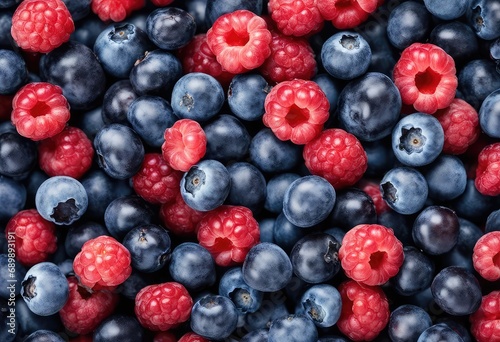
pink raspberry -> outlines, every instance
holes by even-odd
[[[325,20],[330,20],[336,29],[346,29],[353,28],[357,26],[368,19],[369,15],[377,9],[383,2],[383,0],[318,0],[317,6],[321,14]]]
[[[495,281],[500,279],[500,231],[492,231],[485,234],[479,238],[474,247],[472,258],[474,269],[485,279],[489,281]]]
[[[176,235],[183,236],[194,236],[197,232],[197,226],[205,214],[205,212],[198,211],[192,208],[187,205],[179,192],[174,201],[167,202],[161,205],[159,214],[163,224],[169,231]]]
[[[302,0],[298,1],[294,0],[269,0],[268,5],[268,10],[272,19],[276,24],[277,28],[284,34],[290,36],[304,36],[313,34],[319,32],[323,26],[324,20],[317,6],[318,0]]]
[[[153,340],[153,342],[178,342],[177,338],[175,336],[172,332],[166,331],[159,331],[154,335]]]
[[[500,291],[493,291],[482,297],[482,301],[478,310],[469,316],[469,320],[471,324],[471,332],[477,342],[500,342],[500,324],[497,323],[500,321]]]
[[[116,22],[122,21],[127,17],[134,11],[143,8],[145,5],[145,0],[92,0],[91,7],[92,11],[99,16],[102,21],[106,21],[110,20]]]
[[[479,153],[476,171],[475,185],[477,189],[481,194],[489,196],[495,196],[500,195],[500,143],[494,143],[489,145],[488,145]]]
[[[379,182],[369,181],[371,180],[362,179],[358,185],[360,189],[370,196],[374,203],[377,215],[379,215],[389,210],[391,210],[387,203],[383,198],[380,190],[380,186]]]
[[[210,342],[207,339],[193,332],[189,332],[180,337],[181,338],[176,342]]]

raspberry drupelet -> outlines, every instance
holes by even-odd
[[[134,11],[143,8],[145,5],[145,0],[92,0],[91,7],[92,11],[103,21],[112,20],[110,21],[118,22],[122,21],[130,15]]]
[[[488,145],[482,149],[478,156],[478,162],[476,170],[475,186],[481,194],[489,196],[495,196],[500,195],[500,143],[495,143]]]
[[[492,231],[485,234],[479,238],[474,247],[472,258],[474,269],[485,279],[489,281],[495,281],[500,279],[500,231]]]
[[[178,341],[179,342],[209,342],[209,340],[193,332],[189,332],[180,337],[182,338],[180,338]]]
[[[262,118],[264,125],[270,128],[279,140],[285,141],[288,140],[298,145],[306,144],[319,135],[329,117],[329,110],[330,106],[327,97],[317,83],[307,80],[295,79],[288,81],[284,81],[273,87],[266,97],[264,105],[265,112]]]
[[[11,116],[11,121],[20,135],[35,141],[41,140],[52,137],[62,131],[70,117],[70,111],[68,101],[64,96],[60,87],[47,82],[34,82],[26,85],[19,90],[14,97],[12,102],[13,108]]]
[[[161,205],[159,215],[164,226],[172,233],[179,236],[196,236],[197,230],[196,232],[197,226],[205,214],[205,212],[198,211],[192,208],[187,205],[179,192],[174,200]]]
[[[288,36],[298,36],[296,37],[311,35],[318,32],[323,28],[324,20],[317,6],[318,0],[303,0],[299,1],[291,0],[270,0],[268,3],[268,10],[272,19],[275,23],[277,28],[284,34]]]
[[[377,9],[383,2],[383,0],[318,0],[317,6],[323,18],[332,22],[333,26],[339,29],[345,29],[354,28],[368,19],[369,15]]]
[[[387,211],[391,210],[387,203],[383,198],[380,190],[380,186],[379,182],[377,182],[365,179],[363,179],[358,183],[358,187],[371,197],[374,203],[377,215],[379,215]]]
[[[493,291],[483,296],[481,304],[478,310],[469,316],[469,318],[471,325],[471,332],[477,342],[496,342],[500,341],[500,324],[497,323],[500,321],[500,291]]]

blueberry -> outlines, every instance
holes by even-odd
[[[313,321],[304,315],[298,314],[281,317],[273,320],[269,328],[269,342],[318,342],[318,331]]]
[[[426,207],[416,218],[413,225],[412,234],[415,245],[420,248],[425,252],[431,255],[437,255],[445,253],[451,250],[456,244],[458,240],[459,230],[459,223],[458,218],[454,211],[446,207],[433,205]]]
[[[43,329],[32,333],[24,339],[23,338],[23,342],[64,342],[65,340],[58,334],[52,331]]]
[[[138,134],[129,127],[121,124],[114,123],[103,128],[96,136],[94,140],[94,145],[98,163],[101,168],[110,176],[117,179],[126,179],[135,175],[140,168],[145,154],[144,146]]]
[[[151,12],[147,18],[146,23],[146,32],[151,41],[159,48],[167,50],[176,50],[188,44],[195,34],[196,30],[196,23],[193,16],[186,11],[176,7],[165,7],[163,8],[158,8]]]
[[[333,78],[327,73],[320,73],[315,75],[311,80],[315,82],[319,85],[321,89],[325,94],[330,104],[330,119],[335,118],[338,99],[343,85],[337,80]]]
[[[478,36],[479,37],[485,40],[492,40],[500,37],[500,10],[497,0],[471,0],[466,14],[469,25],[473,28]]]
[[[0,134],[0,174],[9,177],[19,180],[26,178],[35,167],[38,160],[37,146],[35,142],[27,138],[23,137],[16,132],[7,131]]]
[[[65,331],[62,322],[61,322],[59,313],[54,314],[46,316],[41,316],[36,314],[32,312],[22,297],[17,297],[15,302],[16,314],[16,319],[18,322],[19,329],[18,336],[27,336],[39,330],[44,330],[44,329],[56,332]]]
[[[485,233],[489,233],[488,232],[500,230],[500,208],[496,210],[491,212],[488,216],[485,225]],[[478,226],[472,225],[476,227]]]
[[[407,342],[416,341],[423,331],[430,327],[433,324],[430,316],[425,310],[417,306],[409,304],[398,306],[394,311],[391,312],[388,327],[388,332],[389,336],[393,342]]]
[[[127,195],[112,200],[106,208],[104,215],[104,222],[107,229],[112,236],[121,241],[126,234],[135,227],[142,224],[149,224],[153,222],[155,213],[148,203],[140,197],[136,195]]]
[[[278,214],[282,212],[283,206],[283,199],[286,191],[292,182],[300,178],[299,174],[293,173],[280,173],[270,178],[266,186],[266,196],[264,205],[265,209],[273,213]]]
[[[258,15],[262,14],[264,4],[263,0],[207,0],[206,5],[205,22],[207,27],[211,27],[218,17],[224,14],[232,12],[236,10],[247,10],[252,12]]]
[[[332,327],[339,319],[341,312],[342,302],[340,294],[334,286],[327,284],[319,284],[311,287],[304,292],[301,299],[301,308],[306,316],[310,317],[317,327]]]
[[[394,232],[395,236],[405,245],[413,245],[413,240],[411,234],[413,222],[413,217],[408,215],[401,214],[393,210],[387,210],[382,212],[377,215],[377,223],[386,227],[390,227]]]
[[[0,197],[2,200],[3,205],[0,208],[0,222],[7,221],[19,211],[23,209],[25,206],[27,198],[27,192],[26,188],[23,183],[0,175]]]
[[[73,21],[78,21],[86,17],[91,11],[91,0],[63,0],[72,17]]]
[[[329,217],[328,221],[330,225],[342,228],[347,231],[357,225],[362,224],[372,224],[377,222],[377,215],[372,198],[368,194],[361,190],[356,188],[348,188],[338,191],[334,207]]]
[[[240,312],[244,314],[248,312],[255,312],[260,307],[263,297],[263,293],[252,288],[245,283],[242,271],[240,267],[234,267],[225,272],[220,279],[219,284],[219,289],[218,293],[223,296],[230,298]]]
[[[429,197],[437,201],[446,201],[451,200],[461,195],[465,191],[467,180],[467,176],[465,168],[462,161],[456,156],[442,154],[432,163],[425,169],[423,173],[429,188]]]
[[[484,133],[493,138],[500,138],[500,98],[500,91],[496,90],[487,96],[484,100],[480,108],[479,113],[479,119],[480,125]]]
[[[8,8],[13,7],[21,2],[21,0],[3,0],[0,4],[0,8]]]
[[[8,254],[0,254],[0,274],[2,275],[0,278],[0,298],[13,301],[20,292],[20,287],[18,286],[24,278],[26,273],[26,269],[13,257],[13,253],[10,253],[10,258]]]
[[[292,265],[288,256],[282,248],[275,244],[271,243],[260,243],[251,248],[246,257],[242,267],[243,276],[246,283],[253,288],[260,291],[267,292],[277,291],[285,287],[289,282],[292,276]]]
[[[264,106],[264,102],[267,95],[272,88],[260,74],[252,73],[247,73],[245,74],[238,74],[233,77],[229,86],[227,100],[232,113],[240,119],[248,121],[255,121],[261,119],[265,111]]]
[[[478,55],[479,46],[477,37],[470,26],[460,21],[451,21],[435,26],[430,35],[429,42],[440,47],[454,59],[456,64],[462,65],[473,58]]]
[[[251,331],[246,334],[241,338],[240,342],[267,342],[268,340],[268,329],[263,328],[258,330]]]
[[[206,159],[191,167],[189,171],[184,174],[180,184],[182,197],[188,206],[199,211],[208,211],[214,209],[224,203],[229,193],[231,186],[231,178],[227,169],[223,164],[216,160]]]
[[[257,311],[253,313],[247,313],[244,318],[245,323],[244,326],[246,330],[251,331],[262,329],[268,330],[269,326],[274,319],[290,314],[285,304],[285,299],[282,292],[278,290],[278,292],[265,293],[264,298],[261,305]]]
[[[400,50],[402,50],[416,42],[423,42],[427,38],[432,18],[430,13],[424,5],[415,1],[406,1],[397,6],[391,13],[388,20],[387,33],[389,40],[393,46]]]
[[[236,328],[238,321],[238,313],[237,309],[231,300],[226,297],[218,295],[208,295],[203,297],[194,304],[192,308],[190,325],[192,330],[196,333],[208,339],[222,340],[230,336],[230,335]]]
[[[458,216],[469,220],[476,223],[484,221],[491,211],[496,209],[497,205],[495,201],[495,197],[483,195],[476,188],[474,184],[474,179],[468,179],[465,190],[462,194],[453,200],[450,204],[451,209],[455,210]]]
[[[449,20],[456,19],[460,17],[466,13],[470,0],[454,0],[448,1],[444,3],[438,0],[424,0],[425,6],[430,13],[439,18],[445,20]]]
[[[361,142],[367,156],[367,169],[365,172],[365,177],[380,177],[382,176],[393,167],[396,161],[396,158],[392,150],[391,143],[391,137],[385,138],[369,142]]]
[[[90,221],[86,221],[84,222],[75,224],[70,226],[67,233],[66,237],[64,241],[64,246],[66,253],[69,257],[73,258],[80,252],[81,248],[86,241],[90,240],[102,235],[109,235],[109,234],[105,227],[99,223]]]
[[[122,314],[114,314],[103,320],[93,333],[93,342],[107,342],[111,341],[130,342],[134,342],[141,341],[145,334],[142,327],[135,317]]]
[[[468,62],[460,71],[458,74],[458,90],[460,90],[464,100],[467,102],[477,110],[479,110],[482,103],[487,96],[494,91],[500,88],[500,75],[496,70],[495,61],[484,59],[477,59]]]
[[[81,218],[87,209],[88,203],[88,197],[84,187],[78,180],[67,176],[55,176],[49,178],[41,184],[36,193],[35,200],[36,207],[41,216],[45,219],[59,225],[68,225]]]
[[[347,80],[353,79],[365,73],[368,69],[372,55],[371,48],[365,39],[360,35],[354,32],[348,31],[341,31],[333,35],[324,42],[321,51],[321,58],[322,64],[326,71],[332,76],[338,79]]]
[[[69,286],[66,278],[57,265],[50,262],[41,262],[31,267],[27,272],[21,284],[21,288],[20,292],[29,309],[35,314],[43,316],[48,316],[57,313],[63,307],[67,300],[69,295]]]
[[[89,139],[93,140],[97,134],[105,125],[102,114],[102,107],[97,107],[89,111],[84,112],[77,120],[76,125],[81,129],[82,129]]]
[[[293,224],[286,217],[282,211],[276,218],[274,223],[273,232],[273,242],[279,246],[288,253],[292,250],[293,246],[302,238],[307,235],[313,230],[315,230],[315,227],[306,229]]]
[[[119,286],[117,290],[120,294],[122,296],[133,301],[134,301],[137,294],[143,288],[147,286],[152,284],[150,279],[148,277],[149,274],[138,272],[133,269],[131,275],[121,284]]]
[[[211,25],[207,26],[205,23],[207,0],[187,0],[178,4],[193,16],[195,20],[197,32],[201,33],[202,32],[206,32]]]
[[[404,296],[411,296],[421,292],[426,289],[431,285],[433,279],[435,267],[434,262],[425,254],[419,249],[413,246],[404,246],[403,250],[404,254],[404,260],[398,272],[394,277],[390,279],[390,283],[396,290],[400,294]]]
[[[239,205],[244,206],[252,210],[252,212],[257,213],[262,209],[267,194],[266,187],[266,181],[260,170],[248,162],[236,162],[227,167],[231,180],[230,190],[227,199],[227,203],[233,205]]]
[[[273,232],[275,222],[275,218],[263,218],[258,221],[260,233],[260,241],[263,242],[269,242],[274,243]]]
[[[103,122],[107,125],[113,123],[117,123],[125,125],[131,125],[127,119],[128,110],[131,104],[138,96],[135,92],[129,80],[119,80],[111,85],[105,92],[102,104],[101,113]]]
[[[99,35],[108,25],[107,23],[102,21],[97,15],[91,14],[83,19],[75,23],[75,31],[71,34],[70,39],[71,40],[81,43],[85,45],[91,49],[93,49],[96,40]]]
[[[28,73],[27,69],[26,64],[22,56],[15,52],[10,50],[0,49],[0,94],[3,95],[9,94],[13,94],[27,82],[28,78]]]

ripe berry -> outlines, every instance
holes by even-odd
[[[323,128],[324,124],[329,118],[329,103],[325,94],[316,82],[307,80],[295,79],[290,81],[285,81],[280,83],[271,89],[265,100],[265,112],[262,119],[264,124],[271,129],[278,139],[283,141],[290,140],[295,144],[302,145],[307,143],[319,135]]]
[[[476,174],[475,185],[477,189],[481,194],[489,196],[495,196],[500,195],[500,143],[494,143],[487,146],[479,153],[478,160],[478,164],[476,170]]]
[[[476,243],[473,250],[472,258],[474,269],[485,279],[489,281],[495,281],[500,279],[500,231],[492,231],[483,235]]]
[[[166,331],[177,325],[186,321],[189,319],[191,311],[193,305],[193,301],[187,289],[182,285],[176,282],[168,282],[164,283],[146,286],[139,291],[135,299],[135,313],[140,323],[148,329],[155,331]]]
[[[223,266],[228,266],[243,263],[248,252],[251,248],[259,242],[260,233],[258,223],[253,217],[251,210],[242,206],[236,206],[222,205],[206,214],[199,223],[198,228],[197,237],[200,245],[206,248],[212,255],[218,265]]]
[[[19,4],[12,18],[11,34],[18,46],[25,50],[35,52],[47,53],[59,46],[68,41],[75,28],[71,15],[63,1],[59,0],[25,0]]]
[[[271,41],[271,34],[264,19],[247,10],[239,10],[222,15],[218,18],[207,32],[207,42],[210,48],[215,55],[217,60],[225,70],[236,75],[259,67],[271,53],[270,45]]]
[[[332,184],[336,190],[353,185],[360,180],[367,168],[367,156],[359,140],[353,135],[341,129],[335,128],[323,130],[318,137],[306,144],[303,151],[303,155],[307,169],[313,174],[321,176],[328,180]]]
[[[91,7],[93,12],[98,15],[101,21],[106,21],[111,20],[115,22],[119,22],[124,20],[127,17],[134,11],[140,9],[145,6],[145,0],[92,0]]]
[[[39,143],[38,148],[39,164],[41,169],[49,176],[69,176],[78,179],[84,175],[91,167],[94,154],[92,143],[86,135],[81,129],[74,127],[66,126],[63,131],[52,137],[43,140]]]
[[[385,201],[382,196],[379,183],[370,180],[362,179],[358,184],[359,188],[369,195],[373,201],[376,211],[377,215],[379,215],[391,209],[390,208]]]
[[[181,338],[177,341],[180,342],[208,342],[210,341],[201,336],[197,334],[192,332],[189,332],[180,337]]]
[[[54,136],[62,131],[70,117],[69,105],[60,87],[50,83],[40,82],[36,82],[28,84],[20,89],[16,94],[13,100],[13,107],[11,119],[19,134],[35,141],[42,140]]]
[[[336,29],[344,29],[353,28],[366,20],[372,12],[373,12],[384,2],[380,0],[318,0],[318,9],[325,20],[330,20]]]
[[[5,234],[8,242],[13,240],[8,238],[11,233],[15,236],[15,248],[17,260],[23,265],[30,266],[47,260],[48,256],[56,251],[57,247],[57,238],[55,234],[55,226],[53,223],[43,219],[36,209],[27,209],[17,212],[8,222],[5,229]]]
[[[177,342],[177,339],[173,333],[168,331],[160,331],[156,332],[153,338],[153,342]]]
[[[188,206],[183,199],[181,194],[179,193],[173,201],[170,201],[161,205],[159,214],[163,224],[169,231],[176,235],[183,236],[189,236],[196,235],[196,229],[199,222],[205,214],[205,212],[198,211]]]
[[[448,107],[454,99],[458,83],[456,75],[455,63],[452,57],[439,47],[432,44],[428,44],[414,43],[404,50],[394,68],[393,77],[395,85],[400,91],[402,100],[404,104],[412,105],[417,111],[430,114],[435,113],[438,109],[442,109]]]
[[[478,342],[487,342],[500,341],[500,325],[497,323],[500,318],[500,291],[493,291],[483,296],[481,304],[477,311],[470,315],[469,319],[471,324],[471,332],[477,341]]]
[[[284,34],[288,36],[303,36],[313,34],[319,32],[323,26],[324,20],[316,4],[322,0],[306,0],[302,1],[284,0],[270,0],[268,3],[268,10],[272,19],[276,24],[277,28]]]
[[[172,3],[175,0],[151,0],[151,3],[156,6],[159,7],[164,7]]]
[[[74,274],[79,278],[82,285],[94,290],[112,288],[122,283],[130,276],[132,269],[130,252],[120,243],[112,237],[108,236],[100,236],[86,242],[82,247],[81,251],[75,257],[73,263]]]

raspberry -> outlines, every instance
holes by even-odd
[[[201,336],[197,334],[192,332],[189,332],[185,334],[177,341],[180,342],[208,342],[210,341]]]
[[[119,298],[118,294],[108,291],[95,291],[91,292],[79,285],[76,277],[72,276],[67,278],[69,286],[69,296],[67,302],[59,312],[61,320],[65,328],[74,333],[81,334],[86,334],[90,333],[107,317],[113,312],[118,302]]]
[[[368,19],[369,15],[377,9],[383,2],[383,0],[318,0],[317,6],[323,18],[332,22],[333,26],[339,29],[346,29],[353,28]]]
[[[404,260],[403,245],[395,236],[392,229],[376,224],[360,224],[347,231],[342,241],[342,244],[339,250],[339,258],[341,261],[341,265],[347,276],[356,281],[371,286],[385,284],[389,279],[397,274]]]
[[[277,32],[271,31],[272,35],[271,48],[271,54],[259,68],[260,73],[270,82],[278,83],[295,79],[295,78],[307,80],[311,79],[317,73],[317,65],[314,53],[308,41],[304,39],[286,36]]]
[[[265,111],[262,119],[265,126],[271,128],[276,137],[282,141],[289,140],[296,144],[306,144],[316,137],[320,133],[329,117],[329,103],[325,94],[316,82],[307,80],[295,79],[290,81],[284,81],[273,87],[266,97],[264,105]]]
[[[13,15],[12,20],[11,34],[18,46],[22,49],[34,52],[47,53],[58,47],[69,40],[71,34],[75,29],[71,15],[64,2],[60,0],[25,0],[19,4]]]
[[[246,10],[237,10],[233,12],[221,15],[207,32],[207,41],[208,45],[224,69],[231,73],[236,74],[242,73],[256,68],[263,64],[265,60],[271,53],[270,45],[271,41],[271,34],[267,27],[266,21],[250,11]]]
[[[175,122],[171,127],[166,129],[164,135],[165,142],[162,145],[162,154],[164,159],[173,169],[186,172],[202,158],[206,154],[207,139],[204,131],[199,123],[190,119],[182,119]]]
[[[366,153],[358,139],[353,135],[341,129],[331,128],[323,131],[320,135],[310,142],[305,145],[303,152],[303,157],[307,168],[312,174],[321,176],[327,180],[333,185],[335,189],[339,189],[353,185],[360,180],[367,168],[367,158]]]
[[[16,257],[19,262],[26,266],[31,266],[47,260],[48,256],[56,251],[57,247],[57,238],[55,234],[56,229],[53,223],[46,220],[40,215],[36,209],[28,209],[17,212],[8,222],[5,229],[7,241],[11,242],[13,240],[8,236],[15,236],[15,247]]]
[[[183,236],[189,236],[196,235],[196,229],[199,222],[205,214],[205,212],[198,211],[188,206],[183,199],[181,194],[179,192],[174,201],[167,202],[161,205],[159,214],[163,224],[169,231],[176,235]]]
[[[488,145],[479,153],[476,171],[475,185],[477,189],[481,194],[489,196],[495,196],[500,195],[500,142]]]
[[[323,26],[324,20],[317,6],[317,0],[303,0],[299,1],[291,0],[270,0],[268,3],[268,10],[277,27],[283,34],[291,36],[304,36],[313,34],[319,32]]]
[[[383,198],[380,189],[379,183],[367,180],[362,179],[358,185],[360,189],[370,196],[374,203],[377,215],[379,215],[391,209],[387,204],[387,202]]]
[[[93,338],[92,334],[89,334],[85,335],[79,335],[75,337],[70,339],[69,342],[93,342]]]
[[[482,297],[481,305],[477,311],[470,315],[469,319],[471,324],[471,332],[477,342],[500,342],[500,324],[497,323],[500,321],[500,291],[493,291]]]
[[[492,231],[485,234],[479,238],[474,247],[472,258],[474,268],[483,278],[489,281],[495,281],[500,279],[500,231]]]
[[[388,301],[386,296],[381,288],[363,285],[352,280],[348,280],[340,284],[338,288],[341,296],[342,308],[340,316],[337,322],[337,325],[340,331],[353,341],[368,341],[372,340],[384,329],[388,322],[390,314]]]
[[[120,243],[112,237],[103,235],[85,242],[81,250],[75,257],[73,263],[74,274],[79,278],[81,284],[93,290],[106,289],[112,289],[125,281],[130,276],[132,269],[130,252]]]
[[[159,7],[164,7],[172,3],[175,0],[151,0],[151,3],[156,6]]]
[[[228,266],[242,263],[250,249],[259,242],[260,236],[259,226],[250,209],[242,206],[235,206],[223,205],[205,214],[199,223],[198,228],[197,237],[200,245],[206,248],[211,253],[217,265],[224,266]]]
[[[403,103],[412,105],[417,111],[430,114],[435,113],[438,109],[442,109],[448,107],[454,99],[458,83],[455,66],[454,59],[438,46],[431,44],[414,43],[405,49],[402,53],[394,68],[393,75],[395,85],[399,89]]]
[[[464,153],[478,138],[480,134],[479,117],[477,112],[472,106],[462,99],[455,98],[448,107],[437,111],[434,115],[439,121],[443,128],[444,132],[444,140],[443,153],[456,155]]]
[[[63,131],[52,137],[42,140],[38,146],[40,168],[49,176],[67,176],[79,179],[91,168],[94,151],[91,141],[81,129],[74,127],[67,126]]]
[[[173,333],[164,331],[160,331],[156,333],[153,338],[153,342],[178,342],[177,339]]]
[[[115,22],[119,22],[124,20],[127,17],[134,11],[143,8],[145,5],[145,0],[92,0],[91,7],[92,11],[99,16],[102,21],[106,21],[111,20]]]
[[[156,204],[165,203],[174,200],[180,191],[180,181],[182,177],[182,172],[175,170],[163,159],[161,154],[157,153],[146,153],[140,168],[138,172],[132,177],[132,181],[135,192],[145,200],[151,203]]]
[[[179,283],[175,282],[168,282],[159,284],[151,285],[142,288],[137,294],[135,300],[135,313],[140,323],[146,328],[153,331],[166,331],[179,324],[188,320],[190,316],[193,301],[189,293],[185,287]]]
[[[70,111],[68,102],[62,93],[62,89],[55,85],[44,82],[34,82],[26,85],[19,90],[14,97],[12,104],[13,108],[11,116],[11,120],[20,135],[31,139],[35,141],[42,140],[54,136],[62,131],[70,117]]]

